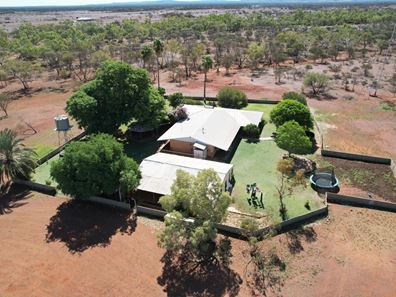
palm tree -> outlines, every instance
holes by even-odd
[[[206,103],[206,88],[207,76],[207,72],[211,69],[213,65],[213,61],[210,55],[204,55],[202,58],[202,65],[204,73],[204,103]]]
[[[156,39],[154,42],[154,50],[156,54],[157,64],[157,74],[158,84],[158,88],[160,88],[160,64],[159,59],[163,52],[164,48],[164,44],[160,39]]]
[[[4,184],[4,183],[17,177],[28,177],[30,173],[34,170],[36,163],[35,161],[36,153],[30,148],[25,147],[22,143],[22,139],[18,138],[16,132],[9,129],[5,129],[0,132],[0,184]]]

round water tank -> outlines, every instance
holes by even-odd
[[[54,118],[55,120],[56,127],[56,131],[66,131],[70,130],[71,127],[70,126],[68,117],[64,115],[59,115]]]

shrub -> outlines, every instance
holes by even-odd
[[[312,91],[315,95],[325,92],[329,84],[329,78],[326,74],[313,72],[309,72],[305,75],[303,83],[305,87],[310,87]]]
[[[328,67],[331,71],[336,73],[341,71],[342,67],[342,65],[340,64],[330,64]]]
[[[180,105],[184,104],[185,102],[185,100],[183,94],[179,92],[175,93],[174,93],[168,96],[168,100],[169,100],[171,106],[175,108]]]
[[[270,114],[271,121],[278,127],[284,124],[285,122],[293,120],[305,128],[309,129],[313,128],[313,121],[310,112],[309,108],[305,105],[295,100],[284,99],[274,107]]]
[[[267,123],[265,119],[262,119],[259,124],[258,126],[260,130],[261,131]]]
[[[291,91],[292,92],[286,92],[282,95],[282,99],[286,99],[295,100],[305,105],[307,105],[306,97],[303,94]]]
[[[158,88],[158,93],[162,96],[164,96],[166,92],[165,88],[161,87]]]
[[[172,114],[175,121],[182,121],[188,118],[188,116],[186,108],[182,107],[183,106],[178,106]]]
[[[244,137],[252,139],[257,139],[261,136],[260,135],[261,132],[259,127],[253,124],[248,124],[247,126],[243,127],[243,133]]]
[[[276,144],[282,149],[287,150],[290,156],[291,153],[300,154],[306,154],[310,153],[312,148],[312,144],[310,140],[306,134],[304,128],[297,123],[297,122],[292,120],[285,123],[277,129],[277,134],[275,140]]]
[[[246,94],[239,90],[235,88],[229,87],[223,87],[219,92],[217,96],[218,104],[220,106],[225,108],[229,108],[240,109],[247,106],[248,103]]]
[[[252,218],[243,218],[241,222],[240,227],[246,230],[247,232],[252,233],[256,232],[259,228],[259,224],[257,220]]]
[[[193,105],[203,105],[203,101],[199,100],[195,100],[190,98],[185,98],[184,100],[184,104]]]

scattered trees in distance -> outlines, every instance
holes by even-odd
[[[8,107],[12,100],[13,100],[11,96],[12,95],[10,95],[6,93],[1,93],[0,96],[0,110],[2,110],[7,118],[8,116]]]
[[[229,13],[197,16],[173,14],[153,22],[141,22],[129,19],[109,24],[63,22],[41,25],[23,24],[11,33],[0,30],[0,63],[4,72],[6,61],[20,60],[56,72],[57,77],[66,78],[73,76],[84,82],[91,79],[92,75],[102,62],[109,59],[118,59],[129,64],[141,64],[159,80],[158,69],[167,69],[174,80],[179,82],[192,76],[192,71],[206,71],[201,59],[202,55],[210,55],[216,68],[225,67],[227,75],[232,66],[243,67],[248,64],[253,69],[259,69],[266,66],[273,66],[278,80],[285,69],[280,63],[289,59],[297,63],[303,59],[323,60],[330,58],[337,60],[340,53],[344,52],[352,59],[358,51],[364,58],[368,51],[376,50],[380,56],[388,48],[396,13],[395,9],[375,8],[368,10],[361,8],[346,9],[338,8],[330,10],[293,10],[287,13],[279,12],[273,15],[252,12],[242,16]],[[22,67],[28,70],[23,76],[25,83],[34,78],[38,71],[29,67]],[[11,79],[15,76],[11,75],[5,79]],[[23,83],[25,89],[30,86]],[[155,60],[158,67],[153,67]]]

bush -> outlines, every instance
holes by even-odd
[[[173,118],[176,122],[178,121],[182,121],[188,118],[188,116],[186,108],[182,107],[183,106],[178,106],[172,114]]]
[[[162,96],[164,96],[166,92],[165,88],[161,87],[158,88],[158,93]]]
[[[307,105],[306,97],[303,94],[291,91],[292,92],[286,92],[282,95],[282,99],[286,99],[295,100],[305,105]]]
[[[180,105],[184,104],[185,102],[185,100],[183,94],[179,92],[175,93],[174,93],[168,96],[168,100],[169,100],[171,106],[175,108]]]
[[[220,106],[225,108],[229,108],[240,109],[247,106],[248,105],[247,98],[246,94],[239,90],[235,88],[229,87],[223,87],[219,92],[217,96],[218,104]]]
[[[285,122],[293,120],[305,128],[309,129],[313,128],[313,121],[310,112],[309,108],[305,105],[295,100],[284,99],[274,107],[270,114],[271,121],[278,127],[284,124]]]
[[[203,101],[199,100],[195,100],[190,98],[185,98],[184,100],[184,104],[193,105],[203,105]]]
[[[292,120],[285,123],[277,129],[277,134],[275,140],[276,144],[282,149],[287,150],[290,156],[291,153],[300,154],[307,154],[311,152],[312,148],[312,144],[309,138],[306,134],[304,128],[297,123],[297,122]]]
[[[326,74],[313,72],[309,72],[305,74],[304,81],[303,83],[305,87],[310,87],[313,93],[313,94],[318,95],[316,94],[324,93],[329,85],[329,78]]]
[[[244,137],[252,139],[257,139],[261,136],[260,135],[261,132],[259,127],[253,124],[248,124],[247,126],[243,127],[243,133]]]
[[[256,232],[259,228],[259,224],[257,220],[252,218],[243,218],[241,222],[241,223],[240,227],[244,229],[250,233],[252,233]]]
[[[267,123],[265,119],[262,119],[259,124],[258,126],[260,130],[261,131]]]

